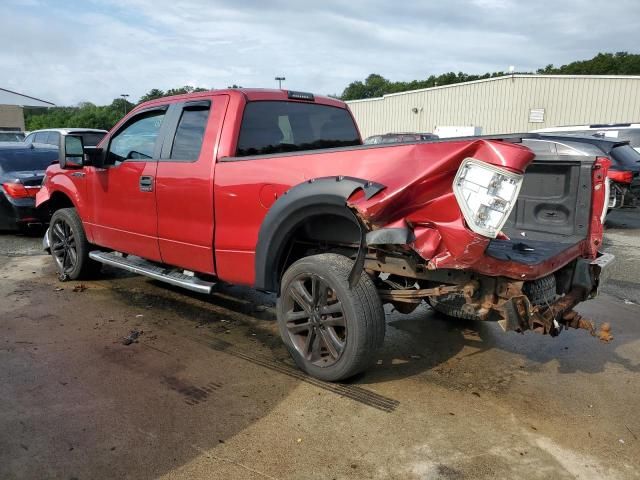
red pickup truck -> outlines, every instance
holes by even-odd
[[[322,380],[340,381],[366,369],[375,358],[385,335],[385,302],[402,312],[412,312],[423,300],[448,315],[500,322],[504,330],[533,330],[554,336],[567,326],[593,329],[593,325],[571,310],[576,304],[595,295],[603,271],[613,257],[597,253],[602,241],[602,219],[605,212],[607,162],[596,157],[533,160],[534,154],[512,137],[476,138],[383,145],[364,145],[350,111],[342,101],[301,92],[277,90],[242,89],[214,91],[157,99],[137,106],[108,133],[98,147],[84,148],[81,137],[68,136],[60,149],[60,162],[48,168],[36,205],[51,216],[44,242],[54,258],[62,281],[96,274],[103,263],[207,294],[217,281],[225,281],[277,293],[277,318],[282,338],[301,369]]]

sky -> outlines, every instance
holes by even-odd
[[[506,71],[512,64],[517,71],[533,71],[550,63],[556,66],[592,57],[599,52],[634,51],[640,39],[640,3],[636,0],[611,0],[605,3],[588,0],[464,0],[430,1],[298,0],[0,0],[0,86],[64,106],[86,101],[105,105],[123,93],[135,101],[152,88],[166,89],[187,85],[220,89],[235,84],[247,87],[277,88],[276,76],[287,77],[282,88],[339,95],[350,82],[378,73],[392,80],[421,79],[450,71],[470,73]]]

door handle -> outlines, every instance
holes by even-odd
[[[141,192],[152,192],[153,190],[153,176],[141,176],[139,180],[139,187]]]

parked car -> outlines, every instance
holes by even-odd
[[[24,140],[25,136],[24,132],[17,130],[0,130],[0,144],[8,142],[21,142]]]
[[[606,137],[551,134],[542,133],[538,139],[530,138],[524,140],[525,144],[535,152],[541,154],[555,154],[561,157],[572,155],[590,156],[595,154],[605,156],[610,160],[611,165],[608,171],[608,177],[610,181],[610,194],[608,208],[619,208],[637,205],[640,198],[640,190],[638,186],[640,179],[640,154],[630,146],[629,142]]]
[[[58,159],[58,149],[48,146],[34,148],[23,143],[13,143],[0,146],[0,231],[17,230],[26,231],[33,227],[42,226],[43,220],[35,209],[35,197],[40,188],[44,175],[44,171],[50,164]]]
[[[97,147],[83,149],[82,138],[69,135],[61,146],[60,163],[49,167],[36,201],[39,208],[52,214],[44,241],[63,280],[95,275],[103,263],[199,292],[210,293],[216,281],[225,281],[277,293],[277,319],[281,336],[298,366],[310,375],[326,381],[340,381],[366,369],[376,358],[385,334],[384,303],[392,303],[399,311],[409,312],[425,299],[436,299],[460,291],[465,304],[459,307],[483,320],[500,322],[505,330],[531,330],[556,336],[563,327],[592,328],[572,308],[595,294],[613,256],[597,253],[602,240],[607,162],[594,155],[568,159],[561,170],[536,161],[530,149],[512,142],[472,138],[399,144],[363,145],[348,105],[336,99],[283,90],[233,89],[195,93],[153,100],[137,106],[109,132]],[[515,225],[505,226],[512,211],[524,212]]]
[[[107,132],[106,130],[85,128],[54,128],[50,129],[44,129],[31,131],[24,140],[27,144],[53,145],[51,146],[59,147],[61,143],[61,139],[70,134],[82,137],[85,146],[96,146],[100,142]]]
[[[535,133],[557,133],[569,135],[588,136],[594,136],[606,138],[614,140],[627,141],[635,150],[640,152],[640,123],[614,123],[610,124],[598,124],[552,127],[542,129],[534,130]]]
[[[436,135],[431,133],[386,133],[388,134],[374,135],[369,137],[364,140],[364,144],[377,144],[400,143],[433,140],[440,138]]]

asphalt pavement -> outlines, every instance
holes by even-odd
[[[437,479],[640,479],[640,274],[640,210],[617,211],[608,218],[605,248],[617,256],[614,273],[600,296],[579,306],[581,313],[599,322],[611,322],[615,340],[603,344],[583,331],[567,331],[555,339],[534,334],[503,333],[496,324],[445,320],[425,306],[406,316],[388,310],[386,341],[375,367],[347,384],[327,384],[307,377],[294,368],[278,337],[274,320],[273,297],[235,286],[221,286],[211,298],[189,293],[137,276],[106,269],[101,280],[58,283],[50,257],[40,254],[40,239],[0,234],[0,479],[26,478],[93,479],[109,478],[306,479],[358,478]]]

